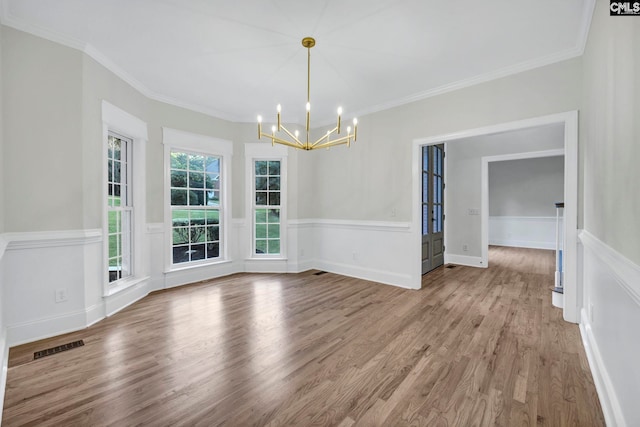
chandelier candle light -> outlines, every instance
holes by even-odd
[[[306,116],[306,137],[303,143],[299,138],[299,133],[297,129],[293,134],[281,123],[281,105],[277,104],[277,125],[273,125],[271,129],[271,134],[262,132],[262,117],[258,115],[258,136],[259,140],[263,136],[271,139],[273,145],[276,143],[299,149],[307,150],[311,150],[323,148],[328,148],[339,145],[346,144],[348,147],[352,141],[355,142],[357,138],[357,119],[353,118],[353,134],[351,126],[347,127],[347,135],[335,139],[331,139],[332,135],[338,136],[341,132],[341,123],[342,107],[338,107],[337,114],[337,126],[328,132],[323,136],[314,142],[309,142],[310,129],[310,50],[315,44],[315,40],[309,36],[302,39],[302,45],[307,48],[308,56],[307,91]],[[291,139],[286,139],[278,135],[277,132],[283,132]]]

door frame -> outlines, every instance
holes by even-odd
[[[464,138],[486,135],[553,124],[564,124],[564,175],[565,215],[564,228],[566,245],[565,250],[565,283],[563,316],[566,321],[578,323],[581,305],[580,299],[582,284],[578,282],[578,248],[577,243],[578,225],[578,110],[566,112],[465,130],[446,134],[414,139],[412,146],[412,215],[413,255],[411,260],[413,288],[421,289],[421,225],[420,221],[421,189],[421,167],[420,163],[422,146],[449,142]],[[483,251],[488,249],[488,222],[484,225],[488,218],[488,196],[486,200],[482,199],[481,214]],[[449,204],[445,204],[445,216],[447,214]],[[443,196],[447,199],[447,187]],[[445,249],[445,264],[448,250]],[[447,235],[445,220],[445,240]]]

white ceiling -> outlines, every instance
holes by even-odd
[[[332,122],[338,105],[343,105],[345,118],[391,107],[457,88],[580,55],[583,50],[593,8],[594,0],[395,0],[14,0],[3,0],[1,22],[83,50],[150,97],[234,121],[253,122],[259,113],[269,121],[277,103],[282,103],[284,121],[302,123],[306,98],[306,49],[301,46],[303,36],[313,36],[318,43],[311,51],[311,102],[314,125]]]

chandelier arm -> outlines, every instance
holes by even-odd
[[[324,140],[326,139],[327,141],[328,142],[331,135],[337,131],[337,127],[333,129],[325,134],[311,145],[311,147],[314,147],[319,144]]]
[[[344,137],[337,140],[329,141],[326,142],[313,147],[311,148],[313,149],[330,148],[334,146],[342,145],[346,144],[350,144],[350,137]]]
[[[295,143],[299,144],[300,147],[304,146],[304,144],[293,134],[283,125],[281,125],[281,129],[295,141]]]
[[[264,136],[272,140],[272,142],[298,149],[303,148],[305,147],[291,142],[272,135],[263,133],[262,136]]]

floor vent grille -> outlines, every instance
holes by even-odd
[[[328,273],[325,271],[319,271],[313,274],[316,276],[318,276]]]
[[[455,268],[457,266],[453,265],[447,265],[446,268],[451,269]]]
[[[58,346],[51,348],[35,352],[34,355],[34,360],[47,356],[53,355],[62,352],[83,346],[84,346],[83,340],[78,340],[80,341],[76,341]]]

